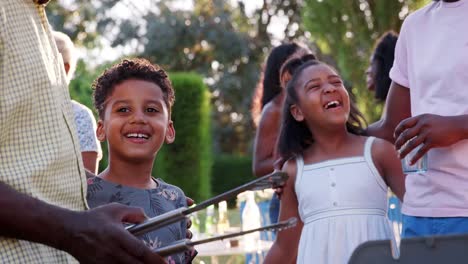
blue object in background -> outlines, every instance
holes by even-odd
[[[388,217],[392,224],[392,225],[397,226],[397,230],[393,230],[398,233],[398,237],[400,237],[402,229],[402,221],[401,204],[398,198],[393,194],[389,197],[388,206]]]
[[[261,225],[263,226],[271,224],[270,217],[270,200],[268,200],[257,203],[258,208],[259,206],[261,217]],[[246,258],[245,263],[248,264],[262,264],[261,260],[265,257],[267,252],[263,252],[259,253],[252,253],[246,254]],[[270,231],[264,231],[260,232],[260,239],[262,240],[273,241],[275,237],[274,233]],[[242,216],[242,214],[245,207],[245,201],[244,201],[240,203],[240,215]],[[242,224],[242,218],[241,216],[241,226]]]
[[[269,208],[269,215],[270,223],[277,223],[279,218],[280,201],[277,194],[275,193],[274,193],[271,200],[270,199]],[[274,239],[275,234],[273,231],[273,241]]]

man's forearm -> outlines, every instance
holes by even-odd
[[[76,212],[51,205],[21,193],[15,190],[6,184],[0,181],[0,236],[15,238],[44,244],[60,249],[62,242],[67,233],[64,224],[68,221],[65,219],[72,219]]]
[[[461,115],[456,117],[458,120],[459,125],[460,123],[461,129],[462,139],[468,139],[468,115]]]
[[[394,143],[395,140],[393,134],[393,129],[385,127],[385,124],[383,120],[380,120],[368,126],[366,130],[366,135],[380,138],[384,139],[392,143]]]
[[[378,121],[372,124],[367,128],[366,133],[368,136],[372,136],[384,139],[392,143],[396,142],[395,141],[394,134],[395,129],[400,122],[405,119],[411,117],[411,105],[409,88],[402,86],[395,82],[392,82],[390,88],[381,120]]]

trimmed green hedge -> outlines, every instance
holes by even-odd
[[[224,154],[219,156],[215,157],[214,162],[211,180],[211,184],[213,189],[213,194],[216,195],[239,186],[252,180],[255,178],[252,172],[252,161],[251,157],[230,155]],[[233,199],[228,201],[230,207],[235,206],[235,199]]]
[[[164,145],[158,154],[153,171],[153,175],[179,187],[184,191],[186,195],[199,202],[211,197],[211,189],[210,182],[212,163],[212,158],[211,125],[210,120],[211,116],[210,95],[208,89],[202,80],[201,76],[193,73],[169,73],[175,92],[175,104],[172,110],[172,119],[174,123],[176,134],[174,143],[168,145]]]

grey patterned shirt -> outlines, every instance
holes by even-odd
[[[107,181],[98,177],[93,177],[88,179],[88,184],[87,197],[88,205],[92,208],[109,203],[116,202],[121,204],[143,208],[145,212],[149,217],[153,217],[180,207],[187,207],[186,198],[182,190],[175,186],[165,183],[161,179],[157,179],[158,186],[154,189],[141,189],[125,186]],[[150,247],[153,248],[158,248],[186,238],[186,222],[182,221],[148,233],[139,237]],[[171,264],[185,263],[185,252],[180,254],[172,255],[166,258],[166,261]]]

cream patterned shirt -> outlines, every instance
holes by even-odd
[[[72,100],[72,107],[74,114],[75,125],[77,129],[77,133],[81,152],[96,152],[98,162],[102,157],[102,149],[99,141],[96,136],[97,123],[91,110],[86,106],[76,101]]]
[[[55,46],[44,10],[45,6],[37,3],[45,0],[0,0],[0,180],[18,191],[52,204],[74,210],[85,210],[87,207],[85,199],[86,191],[86,183],[76,131],[73,113],[62,61]],[[15,239],[0,237],[0,263],[70,263],[75,261],[72,257],[65,253],[43,245]]]

